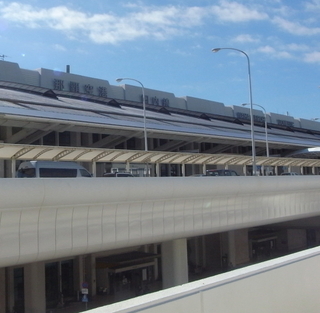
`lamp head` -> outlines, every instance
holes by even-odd
[[[117,82],[120,82],[124,79],[121,78],[116,79]]]
[[[242,106],[247,106],[249,104],[247,103],[243,103]]]
[[[222,49],[220,48],[215,48],[211,50],[213,51],[211,52],[216,53],[218,52]]]

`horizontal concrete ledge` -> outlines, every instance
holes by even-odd
[[[317,312],[320,305],[320,299],[318,289],[318,284],[320,277],[320,247],[314,248],[232,271],[194,282],[171,288],[91,310],[90,313],[136,313],[140,312],[149,313],[172,312],[197,312],[206,313],[219,312],[237,313],[241,312],[252,313],[288,312],[292,313],[311,312]]]

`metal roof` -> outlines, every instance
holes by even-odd
[[[66,127],[71,131],[78,132],[88,132],[104,134],[114,134],[119,131],[128,138],[132,137],[132,130],[136,133],[135,137],[143,137],[143,131],[144,125],[143,120],[142,107],[140,103],[129,103],[125,100],[104,99],[99,97],[80,94],[76,95],[60,92],[56,98],[44,96],[47,89],[39,87],[30,87],[19,84],[12,84],[1,82],[0,97],[0,125],[5,125],[28,128],[36,130],[49,128],[53,131],[60,131]],[[201,141],[227,144],[232,141],[232,145],[245,145],[251,142],[251,132],[250,125],[231,118],[227,120],[221,116],[202,118],[199,112],[186,111],[169,108],[170,114],[161,113],[160,109],[156,111],[156,106],[148,105],[146,115],[146,125],[148,137],[152,138],[175,139],[185,141]],[[268,135],[269,146],[281,148],[287,147],[298,148],[315,147],[319,145],[320,134],[291,130],[285,130],[269,124]],[[256,124],[254,128],[256,145],[262,147],[265,143],[265,128]],[[30,143],[21,141],[16,143]],[[4,89],[9,87],[14,89]]]
[[[105,162],[128,163],[171,164],[225,165],[252,165],[252,157],[243,155],[219,154],[210,154],[183,152],[150,151],[136,150],[104,149],[100,148],[67,147],[59,146],[28,145],[8,144],[2,143],[0,146],[0,159],[27,160],[40,160],[63,161],[90,162]],[[280,166],[320,167],[320,159],[309,159],[274,157],[262,157],[256,156],[256,165]]]

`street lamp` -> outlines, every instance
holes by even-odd
[[[268,136],[268,131],[267,118],[267,114],[265,108],[262,106],[257,104],[253,104],[254,106],[258,106],[259,107],[264,111],[265,119],[265,133],[266,149],[266,156],[269,157],[269,153]],[[249,104],[245,103],[243,104],[242,105],[242,106],[246,106]]]
[[[142,88],[143,107],[143,115],[144,133],[144,145],[145,151],[148,151],[147,137],[146,122],[146,112],[145,95],[144,88],[143,84],[139,81],[135,79],[131,78],[120,78],[116,79],[117,82],[121,82],[123,80],[131,80],[136,82],[140,84]]]
[[[248,69],[248,73],[249,93],[250,107],[251,127],[251,132],[252,150],[252,161],[253,175],[256,176],[256,155],[255,146],[254,127],[253,109],[252,94],[251,75],[250,64],[250,60],[248,54],[243,51],[239,49],[233,48],[216,48],[212,49],[212,52],[216,53],[220,51],[221,50],[230,50],[237,51],[245,55],[247,59]]]

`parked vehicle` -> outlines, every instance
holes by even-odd
[[[21,163],[18,168],[16,175],[17,178],[61,178],[92,177],[92,174],[80,165],[74,162],[65,162],[43,161],[27,161]]]
[[[239,176],[239,175],[236,171],[232,170],[220,169],[213,169],[211,170],[207,170],[206,173],[207,176]]]
[[[135,177],[131,174],[133,173],[127,172],[116,172],[112,173],[105,173],[104,172],[103,177]]]
[[[284,172],[279,175],[284,176],[293,176],[300,175],[298,173],[294,172]]]

